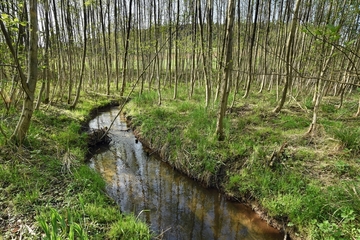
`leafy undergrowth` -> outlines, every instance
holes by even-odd
[[[140,138],[152,148],[158,151],[162,158],[181,171],[211,187],[217,187],[233,198],[248,202],[257,202],[268,216],[280,222],[293,238],[310,239],[360,239],[360,178],[358,174],[360,170],[360,125],[358,119],[351,118],[357,103],[357,98],[347,100],[341,109],[334,107],[336,99],[325,98],[321,110],[316,134],[306,135],[312,119],[312,106],[308,99],[301,101],[288,103],[280,114],[273,114],[272,110],[276,104],[268,93],[254,94],[251,98],[238,100],[233,109],[229,109],[225,122],[226,140],[219,143],[214,136],[216,123],[216,107],[203,108],[205,93],[196,90],[193,98],[189,101],[185,91],[179,92],[179,98],[172,100],[172,89],[162,92],[163,98],[162,105],[155,107],[158,101],[156,92],[148,92],[134,98],[126,107],[126,112]]]
[[[104,191],[106,182],[83,162],[87,151],[87,136],[81,127],[88,120],[93,108],[108,105],[110,100],[94,98],[88,95],[86,102],[81,102],[76,110],[70,111],[66,105],[56,104],[34,112],[31,126],[26,140],[20,149],[9,144],[5,144],[6,140],[3,134],[0,138],[1,147],[0,156],[0,239],[118,239],[126,236],[127,239],[151,239],[152,235],[147,225],[137,220],[135,216],[120,213],[119,209],[113,200],[108,197]],[[7,115],[2,113],[1,127],[5,130],[5,135],[9,136],[16,123],[16,118],[19,110],[14,108]]]

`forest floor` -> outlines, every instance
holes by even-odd
[[[31,125],[26,140],[20,148],[5,141],[14,128],[22,106],[12,107],[7,113],[5,109],[1,109],[1,126],[5,133],[0,136],[0,240],[5,239],[118,239],[124,236],[128,239],[151,239],[153,236],[146,224],[137,220],[134,215],[122,214],[116,204],[105,192],[105,183],[101,176],[90,168],[85,161],[88,150],[88,135],[86,131],[88,121],[96,114],[96,109],[110,104],[110,100],[97,96],[87,95],[79,104],[76,110],[70,111],[68,104],[55,103],[34,112]]]
[[[158,98],[156,91],[146,92],[140,96],[134,96],[126,106],[125,112],[137,135],[166,161],[180,171],[210,187],[216,187],[230,198],[249,204],[273,225],[288,233],[294,239],[360,239],[360,176],[360,124],[358,119],[353,117],[357,107],[357,99],[351,96],[345,99],[342,108],[337,109],[338,99],[330,97],[323,98],[316,135],[306,135],[312,116],[312,104],[310,99],[287,102],[280,114],[271,113],[276,103],[271,93],[252,93],[248,99],[239,99],[233,109],[229,109],[225,121],[226,140],[218,142],[214,134],[216,125],[216,106],[204,107],[204,93],[196,89],[192,100],[188,100],[187,93],[180,88],[177,100],[172,99],[172,88],[162,92],[163,100],[161,105],[157,106]],[[81,239],[111,239],[125,235],[137,239],[149,239],[153,237],[146,225],[140,222],[132,215],[121,215],[116,204],[104,192],[105,184],[99,175],[92,171],[84,161],[88,149],[87,142],[86,124],[95,113],[92,109],[111,104],[105,97],[88,95],[79,104],[77,109],[70,111],[67,104],[56,103],[34,112],[31,127],[21,149],[6,143],[6,137],[0,133],[0,239],[56,239],[74,238]],[[6,109],[1,109],[1,126],[7,137],[15,127],[21,105],[6,113]]]
[[[215,138],[216,118],[216,107],[204,108],[204,93],[197,90],[190,101],[186,92],[180,90],[177,99],[172,100],[173,90],[162,91],[162,104],[158,106],[158,95],[154,90],[135,97],[126,105],[125,112],[137,135],[145,144],[158,152],[161,157],[175,168],[209,187],[216,187],[230,198],[249,204],[274,226],[280,228],[294,239],[360,239],[360,176],[360,121],[352,115],[357,111],[358,96],[350,96],[344,99],[344,104],[339,110],[336,106],[339,102],[338,98],[324,97],[320,112],[316,131],[312,134],[306,134],[311,122],[313,105],[311,99],[306,97],[302,100],[292,99],[278,115],[272,112],[276,105],[275,98],[268,93],[252,93],[248,99],[239,98],[233,108],[228,110],[225,123],[226,140],[219,142]]]

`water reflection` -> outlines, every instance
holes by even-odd
[[[128,127],[123,119],[118,119],[111,130],[111,136],[113,140],[107,150],[98,152],[91,160],[91,166],[102,174],[107,183],[107,191],[115,200],[122,211],[140,214],[140,218],[148,222],[153,230],[158,233],[163,232],[163,239],[202,239],[207,240],[216,239],[220,240],[224,239],[283,239],[278,231],[270,227],[256,214],[244,205],[227,201],[222,195],[215,190],[204,188],[187,177],[180,174],[164,163],[156,159],[147,156],[142,147],[141,143],[135,143],[135,138],[131,131],[126,131]],[[100,128],[109,125],[117,113],[117,108],[100,115],[90,122],[90,128]]]

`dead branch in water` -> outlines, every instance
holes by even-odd
[[[107,145],[112,141],[107,132],[109,128],[105,127],[104,128],[96,129],[93,130],[89,133],[88,138],[89,138],[88,141],[89,146],[103,145]]]

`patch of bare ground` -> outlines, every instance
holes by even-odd
[[[352,168],[352,171],[359,172],[360,168],[359,164],[352,158],[348,154],[345,150],[340,141],[328,135],[322,126],[318,125],[316,131],[311,134],[292,134],[286,135],[286,140],[289,144],[287,148],[288,154],[295,160],[285,163],[291,168],[303,172],[301,173],[310,177],[308,178],[318,180],[325,186],[329,186],[338,184],[339,180],[346,180],[351,178],[349,171],[340,168]],[[341,159],[346,159],[346,164],[343,166],[339,165],[339,160],[341,164]]]

